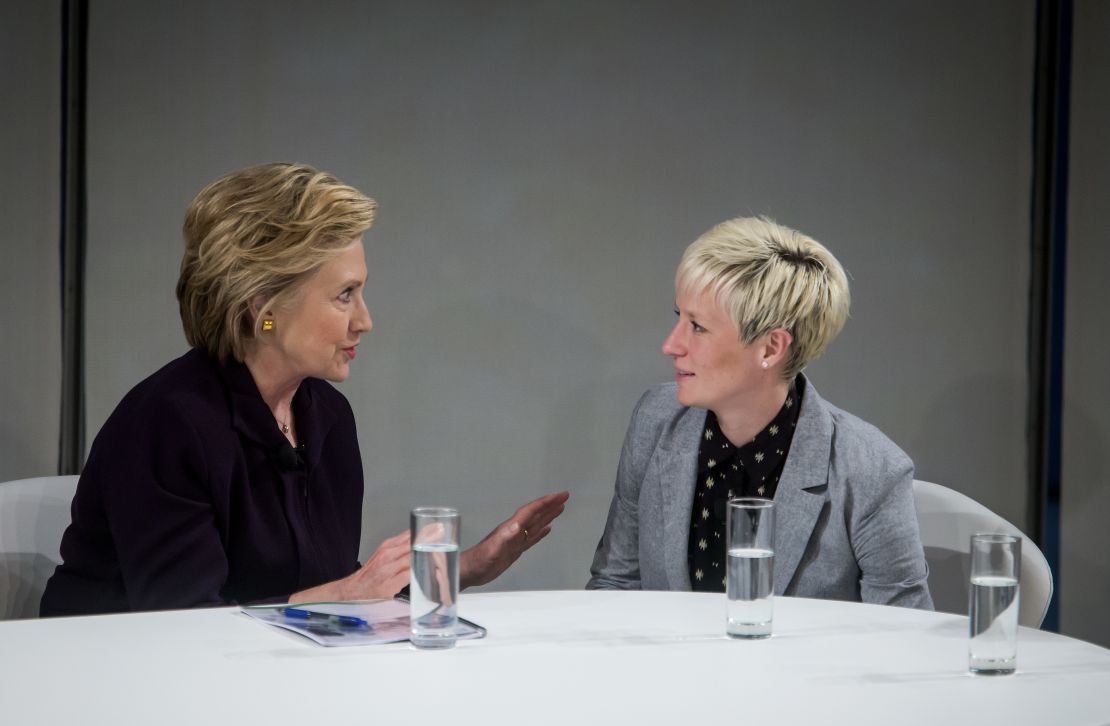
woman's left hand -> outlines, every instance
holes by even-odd
[[[499,525],[479,543],[460,554],[460,588],[482,585],[494,580],[518,559],[522,553],[544,538],[550,531],[551,522],[563,512],[565,504],[569,497],[569,492],[565,491],[541,497],[521,507],[507,520]]]

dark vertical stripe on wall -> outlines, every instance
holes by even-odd
[[[86,134],[86,51],[88,8],[87,0],[62,0],[62,128],[61,151],[61,239],[62,385],[58,473],[63,474],[79,473],[84,453],[85,402],[84,397],[84,278],[85,266],[86,186],[85,144]]]
[[[1037,22],[1033,141],[1033,182],[1031,206],[1031,283],[1029,325],[1028,465],[1029,487],[1027,531],[1042,548],[1056,579],[1055,591],[1043,627],[1058,631],[1058,594],[1060,590],[1059,547],[1061,479],[1061,443],[1065,273],[1067,230],[1068,139],[1073,5],[1071,0],[1038,0]]]

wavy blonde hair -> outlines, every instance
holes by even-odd
[[[748,345],[775,328],[785,328],[793,338],[783,376],[791,380],[822,353],[843,327],[849,315],[850,296],[847,278],[839,262],[825,247],[808,236],[763,217],[746,217],[729,220],[717,225],[702,235],[685,250],[678,267],[676,281],[682,291],[696,294],[709,290],[739,330],[741,341]]]
[[[176,290],[185,337],[191,346],[203,349],[222,360],[230,356],[242,362],[250,340],[258,336],[262,317],[251,312],[251,301],[262,299],[264,309],[287,302],[302,280],[349,245],[373,224],[378,203],[330,175],[303,164],[271,163],[234,171],[214,181],[199,192],[188,207],[183,226],[185,249]]]

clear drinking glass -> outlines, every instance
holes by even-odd
[[[456,643],[457,604],[459,585],[458,561],[459,553],[459,515],[457,509],[445,507],[417,507],[412,510],[410,518],[412,547],[411,556],[410,597],[411,642],[418,648],[435,649],[452,648]]]
[[[969,670],[974,674],[1001,675],[1014,673],[1016,665],[1016,645],[1019,605],[1019,579],[1021,555],[1021,537],[1004,534],[976,534],[971,536],[971,556],[969,618]]]
[[[761,498],[733,498],[728,503],[728,514],[726,528],[727,554],[727,633],[730,637],[747,639],[764,638],[771,636],[773,610],[774,516],[773,501]]]

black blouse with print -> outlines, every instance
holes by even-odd
[[[726,512],[728,500],[733,497],[761,497],[773,500],[792,440],[800,408],[804,378],[798,376],[791,387],[783,406],[771,422],[750,441],[737,448],[722,432],[716,415],[708,410],[699,450],[697,481],[694,494],[687,559],[693,591],[724,592],[726,577]]]

